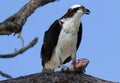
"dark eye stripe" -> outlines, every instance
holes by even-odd
[[[84,8],[86,7],[83,6],[79,7],[79,9],[86,9]]]
[[[77,11],[81,9],[82,11],[84,8],[84,6],[79,6],[81,7],[77,7],[73,9],[70,8],[63,17],[62,17],[59,19],[65,18],[72,17]]]

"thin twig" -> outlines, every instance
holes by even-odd
[[[22,32],[18,33],[18,38],[20,39],[22,43],[22,47],[24,47],[24,39],[21,34],[21,33]]]
[[[34,40],[30,42],[27,46],[20,49],[20,50],[13,52],[15,53],[7,54],[0,54],[0,58],[12,58],[18,55],[19,54],[21,54],[27,50],[32,47],[37,43],[38,39],[39,38],[34,38]]]
[[[13,78],[11,76],[7,74],[2,72],[3,71],[0,71],[0,75],[6,78]]]

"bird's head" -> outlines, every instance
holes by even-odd
[[[79,19],[79,17],[80,17],[85,14],[89,15],[90,13],[89,9],[88,9],[81,5],[75,4],[77,5],[74,5],[68,9],[64,16],[59,19],[64,19],[73,17],[74,16]]]
[[[75,4],[77,5],[74,5],[67,10],[66,14],[62,17],[61,16],[61,20],[63,18],[70,18],[74,16],[76,16],[78,18],[85,14],[89,15],[90,13],[89,9],[88,9],[81,5]]]
[[[90,13],[89,9],[88,9],[81,5],[75,4],[77,5],[73,5],[68,11],[72,11],[73,13],[77,13],[82,15],[85,14],[89,15]]]

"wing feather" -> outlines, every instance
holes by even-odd
[[[62,25],[59,20],[56,20],[45,33],[44,36],[44,40],[41,50],[42,66],[43,65],[44,67],[44,64],[50,60],[55,47],[57,45],[58,39],[62,26]]]
[[[79,47],[82,39],[82,23],[80,23],[79,31],[78,33],[77,42],[77,46],[76,44],[77,47],[77,51]]]

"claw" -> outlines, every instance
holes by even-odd
[[[76,69],[76,61],[73,61],[72,64],[75,71]]]
[[[63,72],[69,71],[69,68],[67,66],[63,66],[61,69],[62,73]]]

